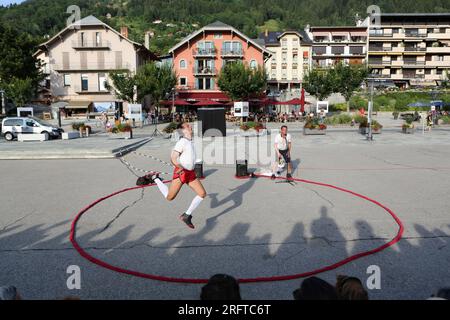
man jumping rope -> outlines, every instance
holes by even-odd
[[[182,137],[178,142],[174,148],[171,155],[171,163],[175,166],[173,180],[169,189],[161,180],[158,175],[154,175],[152,179],[157,185],[164,197],[169,201],[173,201],[177,196],[183,185],[186,184],[198,195],[193,200],[190,206],[186,212],[179,217],[190,229],[196,229],[192,222],[192,214],[206,197],[207,194],[201,182],[197,178],[194,170],[196,157],[195,148],[192,139],[193,134],[192,127],[189,123],[182,123],[176,128],[182,133]]]
[[[277,157],[277,161],[274,165],[273,170],[272,179],[276,179],[275,172],[277,171],[276,168],[280,160],[283,159],[288,166],[287,173],[287,178],[290,179],[292,178],[292,167],[291,158],[292,138],[290,134],[288,134],[288,126],[282,126],[280,134],[277,135],[275,139],[275,149]]]

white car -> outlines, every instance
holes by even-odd
[[[21,117],[13,117],[9,118],[5,118],[2,122],[2,127],[1,132],[4,137],[7,141],[11,141],[17,138],[18,134],[42,134],[46,135],[47,140],[53,138],[60,137],[63,131],[62,129],[51,125],[39,119],[32,117],[23,118]]]

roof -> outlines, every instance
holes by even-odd
[[[202,32],[209,31],[231,31],[235,33],[241,37],[247,40],[264,53],[271,55],[269,51],[265,49],[265,47],[261,45],[253,39],[250,38],[235,28],[220,21],[216,21],[216,22],[209,24],[197,31],[189,35],[182,40],[176,45],[169,50],[169,53],[172,53],[179,48],[185,44],[185,43],[201,34]]]
[[[311,31],[315,30],[332,29],[362,29],[366,30],[368,28],[364,26],[320,26],[318,27],[311,27]]]
[[[266,37],[266,33],[260,33],[259,38],[260,39],[264,41],[266,46],[273,46],[280,45],[279,40],[279,38],[283,35],[287,33],[296,33],[300,36],[303,43],[312,45],[313,43],[309,36],[308,35],[304,30],[294,30],[290,31],[284,31],[268,32]]]
[[[155,55],[142,44],[133,41],[125,37],[120,33],[111,27],[94,16],[91,15],[73,23],[65,28],[49,40],[47,42],[43,43],[39,46],[39,50],[35,54],[35,55],[42,51],[46,51],[47,47],[56,40],[60,39],[61,36],[67,32],[79,26],[85,27],[92,26],[100,26],[108,29],[112,31],[120,37],[124,39],[132,44],[139,50],[149,51],[146,53],[149,54],[153,60],[158,60],[158,57]]]

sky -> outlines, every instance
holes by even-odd
[[[25,0],[0,0],[0,5],[6,6],[7,5],[14,3],[20,3],[24,1]]]

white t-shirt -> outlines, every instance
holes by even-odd
[[[286,139],[281,136],[281,134],[277,134],[277,135],[275,139],[275,143],[277,144],[279,150],[283,151],[288,149],[288,144],[292,142],[292,138],[290,134],[287,134]],[[287,144],[286,142],[287,139]]]
[[[196,155],[193,141],[189,140],[185,138],[181,138],[177,143],[174,148],[173,150],[179,153],[180,153],[179,162],[184,169],[191,171],[195,169]]]

